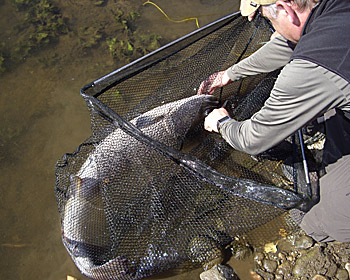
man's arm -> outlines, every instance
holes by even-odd
[[[271,72],[284,66],[290,59],[293,50],[289,46],[286,39],[281,36],[278,36],[273,39],[260,48],[258,51],[224,71],[214,73],[202,82],[198,90],[198,94],[212,94],[216,88],[221,87],[245,77],[263,73]]]
[[[285,66],[280,74],[270,95],[270,96],[261,110],[252,116],[252,118],[242,122],[238,122],[234,120],[229,121],[223,124],[220,131],[224,139],[232,146],[236,149],[251,154],[259,154],[274,146],[315,118],[321,115],[332,108],[341,106],[344,102],[344,94],[339,86],[342,78],[327,70],[313,63],[303,60],[295,60]]]
[[[288,63],[293,52],[286,39],[281,36],[277,36],[247,58],[227,69],[228,76],[232,81],[236,81],[242,78],[249,76],[256,75],[262,73],[266,73],[271,72],[280,68],[284,66]]]

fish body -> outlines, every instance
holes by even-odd
[[[72,176],[62,223],[63,239],[65,246],[73,257],[79,269],[86,275],[90,275],[90,271],[99,271],[104,274],[104,267],[110,269],[115,266],[111,264],[112,261],[122,264],[123,269],[112,272],[116,275],[121,274],[126,275],[128,270],[127,263],[122,255],[109,256],[108,254],[116,244],[112,244],[111,239],[123,242],[127,234],[125,230],[130,222],[130,227],[137,226],[139,221],[124,221],[125,225],[119,227],[114,225],[116,221],[109,223],[104,208],[104,203],[113,204],[112,220],[117,215],[121,220],[128,208],[126,204],[131,203],[116,196],[123,196],[123,192],[129,192],[127,197],[131,197],[147,186],[147,182],[153,181],[153,172],[145,172],[145,167],[152,168],[159,173],[164,171],[159,169],[156,160],[159,156],[158,152],[153,150],[129,135],[119,128],[115,128],[112,132],[103,139],[89,155],[77,173]],[[199,121],[204,120],[203,108],[208,109],[207,101],[213,101],[213,96],[197,95],[166,104],[155,108],[129,121],[146,135],[172,148],[180,149],[186,135]],[[130,175],[135,177],[135,189],[130,184]],[[169,178],[174,175],[170,173]],[[112,226],[112,233],[109,226]]]

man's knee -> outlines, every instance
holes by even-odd
[[[342,242],[350,242],[350,219],[348,210],[340,208],[335,202],[331,205],[321,200],[321,202],[313,207],[308,213],[306,213],[300,225],[303,230],[317,241],[322,242],[334,241],[334,240]]]

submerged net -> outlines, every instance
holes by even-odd
[[[200,82],[213,73],[227,68],[257,50],[271,35],[270,26],[261,18],[251,23],[238,14],[233,14],[209,25],[85,86],[81,92],[90,111],[92,128],[92,135],[71,154],[66,154],[57,162],[55,192],[62,223],[63,243],[81,272],[92,279],[138,279],[181,266],[191,267],[206,264],[222,257],[223,249],[238,236],[245,234],[276,218],[301,202],[302,195],[296,194],[295,188],[301,178],[299,151],[288,141],[278,149],[257,157],[252,157],[233,149],[217,134],[203,131],[203,119],[196,122],[207,97],[195,95]],[[233,105],[233,117],[237,119],[247,119],[261,107],[268,96],[278,72],[245,79],[231,84],[222,90],[214,93],[221,101],[230,100]],[[287,163],[292,171],[285,173]]]

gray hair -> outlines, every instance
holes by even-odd
[[[308,8],[312,8],[315,4],[319,2],[319,0],[292,0],[294,1],[289,1],[295,3],[301,11],[303,11]],[[277,6],[274,2],[274,4],[266,5],[264,5],[264,7],[273,19],[277,18]]]

